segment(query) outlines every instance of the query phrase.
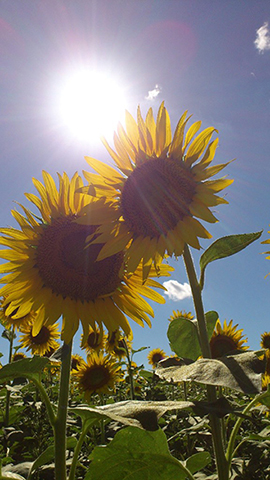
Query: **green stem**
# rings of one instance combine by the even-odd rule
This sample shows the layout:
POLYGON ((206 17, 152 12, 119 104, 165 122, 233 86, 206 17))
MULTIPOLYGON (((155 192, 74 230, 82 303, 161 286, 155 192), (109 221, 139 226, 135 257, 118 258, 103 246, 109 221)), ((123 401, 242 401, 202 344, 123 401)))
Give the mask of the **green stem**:
POLYGON ((48 395, 46 390, 43 386, 39 380, 38 380, 33 376, 31 376, 27 377, 34 383, 36 387, 39 391, 42 398, 45 404, 51 426, 54 427, 56 419, 54 411, 48 395))
POLYGON ((133 375, 133 370, 129 353, 128 347, 126 342, 124 338, 123 337, 123 341, 125 346, 126 355, 128 363, 128 371, 130 387, 130 394, 131 400, 134 400, 135 398, 134 386, 133 375))
MULTIPOLYGON (((242 422, 243 422, 244 418, 240 417, 239 417, 235 424, 233 428, 230 436, 226 453, 226 458, 229 465, 230 466, 233 458, 236 452, 236 451, 240 445, 238 445, 234 450, 234 447, 237 435, 242 422)), ((260 394, 253 399, 246 407, 243 411, 243 414, 247 414, 253 406, 260 402, 263 398, 268 396, 270 394, 267 392, 263 392, 265 393, 260 394)))
POLYGON ((87 423, 89 422, 84 422, 82 426, 82 432, 77 443, 76 447, 74 451, 72 462, 69 474, 68 480, 75 480, 75 476, 77 464, 78 457, 82 446, 86 435, 88 430, 88 426, 87 423))
MULTIPOLYGON (((7 390, 6 396, 5 415, 4 421, 4 425, 6 428, 9 424, 9 420, 10 404, 10 397, 11 393, 10 390, 7 390)), ((11 363, 12 359, 13 348, 14 334, 14 326, 13 326, 11 334, 11 337, 9 341, 10 342, 9 349, 9 356, 8 363, 11 363)), ((10 382, 8 382, 8 385, 10 385, 10 382)))
POLYGON ((69 391, 70 368, 71 364, 72 341, 68 345, 64 343, 63 346, 60 385, 57 416, 54 425, 55 456, 55 480, 67 480, 66 461, 66 430, 67 414, 69 391))
MULTIPOLYGON (((201 350, 204 358, 211 358, 211 352, 208 337, 208 335, 202 299, 201 287, 198 281, 194 265, 188 245, 185 245, 183 255, 185 265, 192 293, 194 305, 196 313, 198 328, 201 350)), ((220 420, 216 415, 212 414, 210 416, 210 422, 213 440, 214 449, 217 467, 218 477, 219 480, 228 480, 228 474, 229 472, 227 460, 225 456, 220 420)), ((210 403, 215 402, 217 398, 215 386, 207 385, 207 398, 210 403)))

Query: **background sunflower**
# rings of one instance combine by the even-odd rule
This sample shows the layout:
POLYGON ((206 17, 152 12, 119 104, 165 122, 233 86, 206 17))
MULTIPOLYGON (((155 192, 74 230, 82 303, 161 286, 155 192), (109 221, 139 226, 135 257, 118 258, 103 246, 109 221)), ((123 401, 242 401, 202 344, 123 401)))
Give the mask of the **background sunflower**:
POLYGON ((55 351, 59 347, 59 343, 55 340, 59 339, 60 335, 58 327, 58 324, 50 325, 43 325, 37 335, 33 334, 34 323, 33 322, 21 328, 22 334, 20 338, 21 348, 26 348, 28 352, 30 350, 33 355, 37 354, 42 356, 51 351, 51 350, 55 351))
POLYGON ((244 345, 247 341, 242 334, 243 329, 237 329, 238 324, 233 326, 233 320, 230 320, 228 326, 226 320, 225 320, 222 328, 219 318, 216 323, 215 329, 210 340, 210 346, 212 358, 218 358, 234 350, 246 350, 250 347, 244 345))
POLYGON ((104 356, 102 352, 94 352, 87 357, 87 362, 79 366, 76 374, 76 378, 79 388, 84 394, 86 400, 89 400, 92 394, 95 393, 102 394, 109 393, 115 389, 115 384, 122 380, 122 375, 121 368, 117 362, 108 355, 104 356))

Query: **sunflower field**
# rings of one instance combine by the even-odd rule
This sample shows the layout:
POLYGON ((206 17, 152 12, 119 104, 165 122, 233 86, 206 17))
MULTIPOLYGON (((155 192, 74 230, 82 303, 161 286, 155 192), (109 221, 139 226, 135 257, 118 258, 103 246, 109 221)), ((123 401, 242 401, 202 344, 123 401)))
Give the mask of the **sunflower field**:
POLYGON ((43 183, 33 178, 37 194, 25 193, 32 209, 19 204, 19 210, 11 210, 18 227, 1 228, 0 272, 2 276, 0 315, 3 336, 9 343, 9 359, 0 367, 0 479, 35 480, 129 480, 244 479, 268 480, 270 476, 270 332, 261 332, 261 350, 251 351, 242 330, 232 321, 221 321, 216 311, 204 311, 203 294, 206 267, 212 262, 236 254, 261 237, 261 232, 231 235, 217 239, 205 249, 195 269, 191 248, 200 250, 200 238, 210 241, 211 235, 201 222, 216 223, 212 207, 228 203, 220 193, 234 182, 226 177, 214 178, 231 163, 212 165, 218 143, 214 126, 199 132, 202 122, 195 122, 184 132, 190 119, 185 111, 172 134, 169 115, 162 102, 155 120, 151 108, 144 120, 138 107, 137 121, 127 112, 125 129, 120 124, 114 138, 114 151, 104 139, 104 144, 113 161, 113 167, 88 156, 85 160, 96 173, 84 171, 85 182, 76 172, 71 179, 58 173, 58 187, 49 172, 43 172, 43 183), (135 362, 146 346, 133 350, 132 322, 150 327, 154 311, 148 301, 165 303, 159 278, 169 276, 173 270, 169 260, 174 256, 183 259, 193 298, 194 312, 174 311, 168 321, 167 337, 172 352, 168 355, 158 346, 148 353, 149 367, 135 362), (72 351, 73 338, 81 325, 81 354, 72 351))

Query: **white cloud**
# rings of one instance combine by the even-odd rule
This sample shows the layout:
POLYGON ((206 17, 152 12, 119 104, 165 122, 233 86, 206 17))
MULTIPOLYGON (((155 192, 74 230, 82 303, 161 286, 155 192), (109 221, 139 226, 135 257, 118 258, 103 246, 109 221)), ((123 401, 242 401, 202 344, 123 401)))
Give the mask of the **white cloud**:
POLYGON ((145 97, 146 99, 151 101, 155 100, 155 99, 159 94, 161 91, 161 87, 157 84, 156 84, 154 89, 149 91, 148 90, 148 95, 145 97))
POLYGON ((176 301, 191 297, 192 295, 190 285, 187 283, 182 284, 175 280, 171 280, 163 282, 163 286, 168 290, 164 292, 168 296, 170 300, 176 301))
POLYGON ((268 26, 268 22, 265 22, 256 32, 256 38, 254 42, 255 45, 259 52, 260 53, 264 53, 264 51, 269 50, 270 50, 270 35, 268 26))

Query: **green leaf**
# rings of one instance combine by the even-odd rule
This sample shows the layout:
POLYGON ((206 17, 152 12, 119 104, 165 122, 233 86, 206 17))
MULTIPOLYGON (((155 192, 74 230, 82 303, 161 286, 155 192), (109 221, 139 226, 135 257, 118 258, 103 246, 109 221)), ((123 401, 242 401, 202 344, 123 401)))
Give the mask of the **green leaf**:
POLYGON ((192 478, 191 474, 185 470, 182 464, 169 453, 166 437, 163 431, 159 430, 152 432, 141 430, 135 427, 127 427, 117 433, 111 443, 106 447, 96 447, 90 456, 91 462, 89 469, 84 480, 149 480, 153 479, 158 480, 185 480, 186 478, 192 478))
POLYGON ((0 383, 4 383, 4 382, 13 378, 20 377, 25 377, 30 379, 36 376, 41 372, 47 363, 49 363, 49 359, 46 357, 35 356, 32 358, 27 358, 10 363, 6 365, 0 369, 0 383))
POLYGON ((211 456, 209 452, 201 452, 193 455, 186 460, 186 466, 192 474, 198 472, 198 471, 203 469, 205 466, 211 462, 211 456))
POLYGON ((205 251, 202 255, 200 259, 201 276, 200 281, 201 288, 203 288, 204 282, 204 276, 206 267, 210 262, 230 256, 240 251, 245 248, 254 241, 258 239, 261 235, 262 231, 248 234, 242 234, 227 236, 221 238, 212 243, 205 251))
POLYGON ((191 320, 184 317, 178 317, 170 322, 167 334, 170 344, 171 349, 176 353, 179 357, 188 358, 195 360, 201 355, 201 351, 198 334, 196 321, 191 320))
MULTIPOLYGON (((167 334, 170 344, 171 349, 180 357, 187 358, 195 360, 201 355, 201 351, 197 327, 197 321, 188 319, 185 317, 179 316, 170 322, 167 334)), ((210 341, 218 317, 218 313, 214 311, 210 311, 205 314, 205 317, 207 326, 208 338, 210 341)))
POLYGON ((205 316, 207 327, 208 337, 209 341, 211 337, 215 328, 216 322, 217 321, 219 316, 217 312, 215 311, 210 311, 206 313, 205 312, 205 316))

